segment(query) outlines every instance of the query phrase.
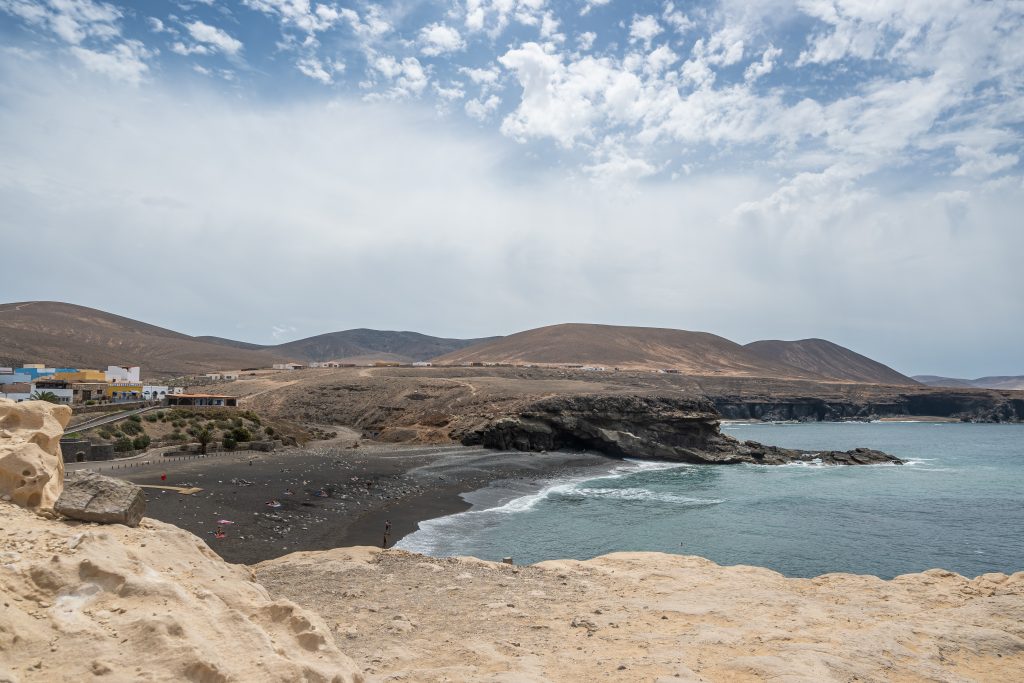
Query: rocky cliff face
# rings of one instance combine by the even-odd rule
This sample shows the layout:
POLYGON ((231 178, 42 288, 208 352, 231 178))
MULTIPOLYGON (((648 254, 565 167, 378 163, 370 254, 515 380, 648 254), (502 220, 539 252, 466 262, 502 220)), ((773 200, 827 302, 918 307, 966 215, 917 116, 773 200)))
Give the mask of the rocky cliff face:
POLYGON ((320 616, 285 599, 272 599, 245 566, 228 564, 212 552, 202 540, 174 526, 145 518, 138 529, 120 525, 101 526, 47 519, 10 503, 0 503, 0 597, 0 681, 49 683, 55 681, 187 681, 213 683, 232 681, 304 681, 310 683, 356 683, 364 679, 355 664, 339 650, 320 616))
POLYGON ((71 410, 68 406, 52 404, 44 401, 26 401, 21 403, 0 398, 0 499, 33 509, 51 508, 62 491, 64 470, 60 446, 60 439, 71 415, 71 410))
POLYGON ((902 463, 899 459, 884 453, 867 449, 844 452, 813 452, 767 446, 751 441, 742 443, 719 432, 719 415, 711 401, 702 398, 626 395, 582 395, 553 398, 535 403, 515 416, 493 420, 464 436, 463 443, 505 450, 537 451, 567 449, 587 449, 613 456, 701 463, 735 463, 782 464, 790 462, 819 460, 830 464, 853 464, 902 463))
POLYGON ((1015 397, 1009 392, 984 392, 951 389, 947 391, 931 391, 900 394, 885 398, 866 398, 859 400, 826 399, 812 396, 769 399, 753 398, 731 395, 715 395, 714 405, 725 419, 752 419, 778 421, 833 421, 853 419, 867 420, 882 417, 949 417, 972 422, 997 423, 1024 421, 1024 396, 1015 397))

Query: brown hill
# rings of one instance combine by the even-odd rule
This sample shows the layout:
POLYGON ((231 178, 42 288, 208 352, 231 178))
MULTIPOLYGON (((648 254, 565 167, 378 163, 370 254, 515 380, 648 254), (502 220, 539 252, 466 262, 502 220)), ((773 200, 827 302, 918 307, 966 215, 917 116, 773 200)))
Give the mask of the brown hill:
POLYGON ((58 367, 85 367, 102 369, 111 364, 141 365, 145 377, 191 374, 220 369, 270 366, 278 357, 269 351, 243 349, 207 341, 145 323, 86 307, 57 302, 41 302, 0 303, 0 365, 15 365, 28 362, 39 362, 58 367))
POLYGON ((346 359, 393 360, 405 362, 426 360, 482 342, 492 341, 497 338, 477 339, 451 339, 434 337, 415 332, 403 331, 382 331, 362 328, 323 334, 266 348, 276 353, 296 360, 315 361, 346 359))
POLYGON ((899 385, 918 385, 916 381, 898 372, 887 366, 839 345, 823 339, 806 339, 797 341, 766 340, 753 342, 744 346, 745 349, 768 362, 783 363, 816 374, 831 378, 868 383, 899 385))
POLYGON ((822 380, 822 375, 780 362, 764 359, 732 341, 709 333, 657 328, 580 324, 562 324, 525 331, 439 357, 434 361, 443 364, 466 364, 476 362, 553 364, 579 364, 626 368, 675 369, 685 374, 763 377, 792 377, 822 380))
POLYGON ((979 388, 1009 390, 1024 390, 1024 376, 990 376, 973 379, 952 378, 930 375, 916 375, 912 378, 925 385, 939 387, 972 388, 979 388))

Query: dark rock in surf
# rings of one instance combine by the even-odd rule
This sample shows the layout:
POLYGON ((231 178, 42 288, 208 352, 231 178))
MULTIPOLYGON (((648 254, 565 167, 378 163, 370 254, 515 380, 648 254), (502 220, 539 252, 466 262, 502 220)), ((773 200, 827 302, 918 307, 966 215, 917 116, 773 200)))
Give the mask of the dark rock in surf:
POLYGON ((592 450, 611 456, 699 463, 734 463, 783 464, 800 461, 842 465, 892 463, 902 464, 900 459, 882 452, 868 449, 815 452, 767 446, 751 441, 741 443, 719 431, 719 413, 707 398, 626 395, 585 395, 551 398, 533 404, 515 416, 492 420, 466 435, 462 442, 504 450, 537 451, 568 449, 592 450))

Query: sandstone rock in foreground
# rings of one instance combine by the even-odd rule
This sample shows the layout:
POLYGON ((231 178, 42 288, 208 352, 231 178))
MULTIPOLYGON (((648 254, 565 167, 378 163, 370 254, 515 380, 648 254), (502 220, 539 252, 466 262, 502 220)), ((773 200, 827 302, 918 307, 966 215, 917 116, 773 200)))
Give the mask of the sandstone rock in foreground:
POLYGON ((769 570, 748 566, 722 567, 702 558, 650 553, 618 553, 583 562, 559 560, 521 568, 467 558, 436 559, 394 550, 343 548, 323 552, 297 553, 256 565, 256 576, 271 592, 317 609, 332 626, 335 641, 365 669, 369 681, 470 682, 609 681, 613 682, 742 681, 828 682, 871 681, 1021 681, 1024 670, 1024 573, 985 575, 972 580, 939 569, 886 581, 870 576, 830 574, 811 579, 791 579, 769 570))
POLYGON ((338 649, 321 617, 285 599, 271 599, 266 590, 254 581, 248 567, 226 564, 195 536, 173 526, 145 518, 138 528, 93 525, 44 519, 8 503, 0 504, 0 661, 0 681, 51 683, 55 681, 164 681, 243 682, 291 681, 343 683, 362 680, 353 662, 338 649))
POLYGON ((123 524, 130 527, 137 527, 144 514, 146 503, 143 491, 139 486, 130 482, 101 475, 88 471, 81 471, 68 478, 65 483, 64 489, 54 506, 55 512, 76 520, 106 524, 123 524))
POLYGON ((17 402, 0 398, 0 499, 33 509, 51 508, 62 490, 64 469, 60 448, 60 439, 71 415, 71 408, 40 401, 17 402))
POLYGON ((900 459, 880 451, 865 449, 844 452, 834 451, 816 452, 768 446, 751 441, 741 443, 719 431, 719 413, 708 399, 622 394, 565 396, 542 400, 528 407, 517 416, 500 418, 486 423, 464 437, 462 442, 505 450, 533 451, 571 449, 593 450, 610 456, 721 464, 747 463, 772 465, 810 461, 841 465, 903 463, 900 459))

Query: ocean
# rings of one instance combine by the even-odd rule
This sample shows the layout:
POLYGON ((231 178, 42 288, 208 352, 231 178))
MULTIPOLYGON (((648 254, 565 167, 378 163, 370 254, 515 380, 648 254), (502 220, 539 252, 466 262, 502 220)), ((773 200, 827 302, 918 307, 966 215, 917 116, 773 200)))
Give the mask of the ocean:
POLYGON ((611 469, 568 480, 497 485, 464 496, 474 507, 467 512, 422 522, 418 531, 402 539, 396 546, 436 556, 468 555, 495 560, 511 555, 518 565, 559 558, 585 559, 615 551, 653 551, 702 556, 724 565, 744 564, 767 567, 793 577, 810 577, 831 572, 870 573, 884 578, 939 567, 972 577, 985 573, 1024 571, 1024 425, 889 422, 881 423, 734 424, 722 428, 734 438, 793 448, 845 450, 860 446, 881 449, 909 461, 907 465, 841 466, 802 464, 779 466, 737 465, 721 466, 625 461, 611 469))

